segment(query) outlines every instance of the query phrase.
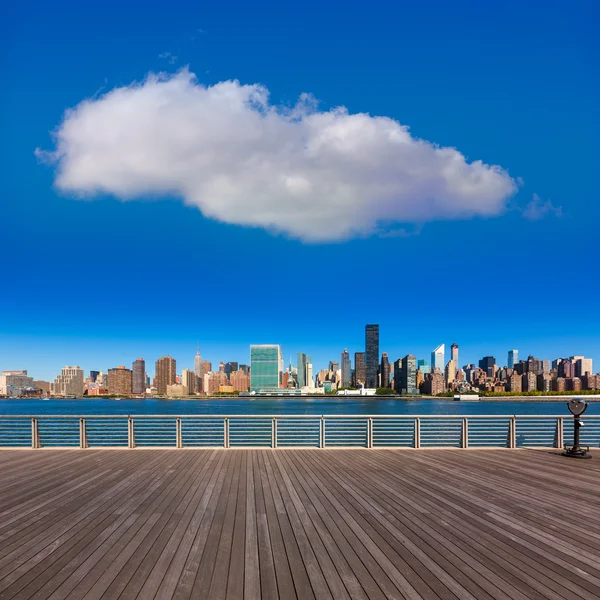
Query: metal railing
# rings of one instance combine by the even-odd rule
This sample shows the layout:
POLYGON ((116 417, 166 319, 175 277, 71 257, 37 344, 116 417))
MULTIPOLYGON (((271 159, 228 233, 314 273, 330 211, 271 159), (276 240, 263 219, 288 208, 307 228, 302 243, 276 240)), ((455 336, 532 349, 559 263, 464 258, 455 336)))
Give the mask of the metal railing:
MULTIPOLYGON (((573 418, 564 416, 494 415, 479 416, 435 415, 418 416, 390 415, 139 415, 132 416, 112 415, 74 416, 70 415, 24 416, 0 416, 0 448, 49 448, 70 447, 81 448, 120 447, 125 448, 148 447, 189 448, 212 447, 230 448, 241 447, 308 447, 321 448, 344 447, 381 448, 472 447, 548 447, 561 448, 573 439, 573 418)), ((582 445, 600 448, 600 416, 587 416, 581 438, 582 445)))

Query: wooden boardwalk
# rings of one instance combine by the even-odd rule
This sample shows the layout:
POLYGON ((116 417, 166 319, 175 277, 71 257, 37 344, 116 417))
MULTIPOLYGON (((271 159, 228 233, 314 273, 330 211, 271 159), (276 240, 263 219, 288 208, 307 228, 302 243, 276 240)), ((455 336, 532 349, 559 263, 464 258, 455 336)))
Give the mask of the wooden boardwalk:
POLYGON ((0 452, 0 599, 161 599, 280 598, 284 599, 407 598, 413 599, 596 600, 600 597, 600 455, 590 461, 568 460, 551 451, 529 450, 186 450, 139 449, 133 450, 28 450, 0 452))

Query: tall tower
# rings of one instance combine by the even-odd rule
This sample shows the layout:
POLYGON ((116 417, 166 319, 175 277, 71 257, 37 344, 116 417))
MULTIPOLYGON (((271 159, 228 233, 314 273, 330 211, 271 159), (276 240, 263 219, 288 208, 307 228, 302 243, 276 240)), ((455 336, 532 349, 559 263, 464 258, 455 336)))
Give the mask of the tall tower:
POLYGON ((518 349, 508 350, 508 365, 507 363, 508 368, 514 369, 514 365, 519 362, 518 361, 518 349))
POLYGON ((451 355, 450 359, 454 361, 456 369, 458 369, 459 361, 459 348, 458 344, 454 343, 451 346, 451 355))
POLYGON ((379 324, 367 324, 365 328, 365 350, 366 378, 365 387, 370 388, 377 388, 378 376, 379 340, 379 324))
POLYGON ((380 385, 383 389, 389 387, 390 381, 390 365, 387 352, 383 352, 381 357, 380 370, 380 385))
POLYGON ((132 369, 132 394, 143 394, 146 389, 146 379, 145 362, 143 358, 139 358, 133 362, 132 369))
POLYGON ((350 387, 351 383, 351 363, 350 356, 347 349, 344 349, 341 355, 341 383, 344 388, 350 387))
POLYGON ((366 385, 366 377, 365 352, 356 352, 354 356, 355 367, 354 372, 354 386, 357 387, 366 385))
POLYGON ((198 344, 197 352, 194 359, 194 373, 197 377, 201 377, 203 375, 202 370, 202 358, 200 354, 200 349, 198 344))
POLYGON ((172 385, 176 383, 176 360, 169 356, 163 356, 156 361, 155 368, 157 393, 160 395, 166 395, 167 387, 168 385, 172 385))
POLYGON ((431 354, 431 371, 435 373, 437 368, 439 373, 444 373, 444 369, 445 365, 444 361, 445 349, 445 345, 441 343, 431 354))

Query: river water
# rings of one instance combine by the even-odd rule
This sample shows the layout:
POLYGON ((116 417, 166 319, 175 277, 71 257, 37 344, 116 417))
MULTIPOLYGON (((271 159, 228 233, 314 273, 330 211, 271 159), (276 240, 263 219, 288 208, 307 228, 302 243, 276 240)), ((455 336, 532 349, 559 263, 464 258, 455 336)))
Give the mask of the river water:
MULTIPOLYGON (((544 401, 526 402, 494 401, 458 402, 451 399, 417 400, 412 401, 392 399, 333 397, 283 398, 203 399, 180 400, 152 399, 32 399, 0 400, 0 415, 29 415, 33 416, 54 415, 259 415, 402 415, 558 415, 570 416, 565 401, 551 402, 544 401)), ((600 415, 600 402, 591 402, 587 411, 587 415, 600 415)))

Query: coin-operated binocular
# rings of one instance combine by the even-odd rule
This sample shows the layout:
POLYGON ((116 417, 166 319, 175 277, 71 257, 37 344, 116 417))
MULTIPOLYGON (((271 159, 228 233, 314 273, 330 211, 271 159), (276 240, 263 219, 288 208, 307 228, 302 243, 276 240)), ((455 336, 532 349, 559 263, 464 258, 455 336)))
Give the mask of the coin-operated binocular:
POLYGON ((565 446, 564 449, 563 456, 587 459, 593 458, 589 452, 589 446, 584 447, 580 446, 580 429, 585 425, 581 420, 581 415, 585 412, 589 404, 582 399, 571 399, 567 404, 569 411, 573 414, 574 420, 574 438, 572 446, 565 446))

